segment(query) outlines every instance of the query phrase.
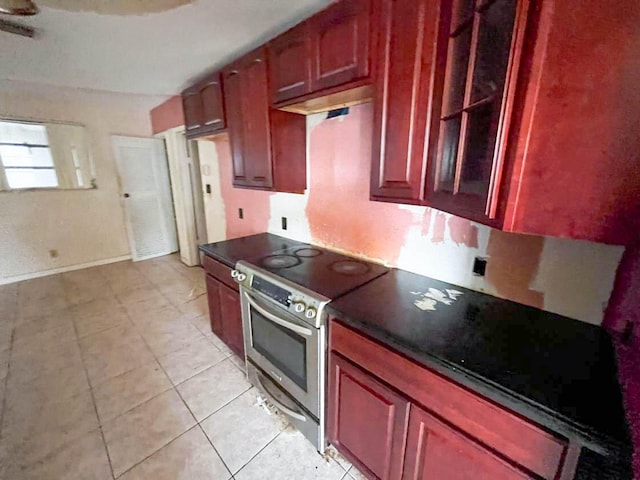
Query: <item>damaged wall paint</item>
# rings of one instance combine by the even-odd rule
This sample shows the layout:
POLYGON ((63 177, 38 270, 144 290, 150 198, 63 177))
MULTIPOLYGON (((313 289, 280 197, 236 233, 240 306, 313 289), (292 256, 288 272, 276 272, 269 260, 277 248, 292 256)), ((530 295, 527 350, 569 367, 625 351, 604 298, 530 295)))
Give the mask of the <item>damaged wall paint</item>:
POLYGON ((610 295, 623 248, 594 243, 505 233, 458 217, 424 207, 369 201, 369 186, 372 133, 372 105, 352 107, 349 115, 327 120, 325 113, 307 117, 308 163, 308 190, 303 196, 232 188, 231 155, 227 138, 221 135, 215 142, 221 177, 221 194, 224 204, 227 239, 265 231, 313 243, 445 281, 596 324, 602 323, 603 310, 610 295), (473 260, 477 256, 489 258, 485 278, 472 275, 473 260), (288 217, 288 230, 282 231, 280 221, 281 216, 288 217), (236 213, 239 206, 244 208, 245 218, 241 221, 236 213))

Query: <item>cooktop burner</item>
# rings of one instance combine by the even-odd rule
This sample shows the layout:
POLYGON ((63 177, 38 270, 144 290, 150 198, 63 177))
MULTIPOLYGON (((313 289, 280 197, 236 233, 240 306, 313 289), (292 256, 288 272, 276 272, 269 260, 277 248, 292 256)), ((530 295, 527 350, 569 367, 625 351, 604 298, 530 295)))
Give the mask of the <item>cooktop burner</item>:
POLYGON ((301 259, 293 255, 285 254, 279 254, 277 255, 272 255, 265 257, 261 261, 261 265, 268 269, 283 269, 292 267, 301 264, 301 259))
POLYGON ((354 258, 328 250, 308 245, 298 245, 274 253, 261 259, 252 261, 258 266, 265 270, 288 280, 330 299, 335 299, 387 272, 388 268, 381 265, 354 258))
POLYGON ((323 254, 324 253, 320 250, 316 248, 299 248, 293 252, 293 255, 300 257, 306 258, 315 257, 323 254))
POLYGON ((342 260, 334 263, 330 265, 330 269, 335 272, 340 274, 347 275, 359 275, 366 274, 370 270, 370 266, 363 262, 355 260, 342 260))

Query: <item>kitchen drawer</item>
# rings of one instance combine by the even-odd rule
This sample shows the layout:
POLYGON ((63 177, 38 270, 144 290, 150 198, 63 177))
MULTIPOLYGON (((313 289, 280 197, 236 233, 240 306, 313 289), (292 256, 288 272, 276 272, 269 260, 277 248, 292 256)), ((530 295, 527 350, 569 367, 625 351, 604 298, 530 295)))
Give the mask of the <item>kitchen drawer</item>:
POLYGON ((505 457, 545 479, 551 480, 556 478, 564 461, 569 443, 512 412, 505 409, 471 391, 361 335, 333 319, 330 324, 330 349, 341 354, 398 390, 418 404, 505 457))
POLYGON ((232 267, 231 268, 207 255, 204 255, 202 260, 205 271, 212 276, 221 282, 233 289, 239 291, 238 285, 231 276, 232 267))

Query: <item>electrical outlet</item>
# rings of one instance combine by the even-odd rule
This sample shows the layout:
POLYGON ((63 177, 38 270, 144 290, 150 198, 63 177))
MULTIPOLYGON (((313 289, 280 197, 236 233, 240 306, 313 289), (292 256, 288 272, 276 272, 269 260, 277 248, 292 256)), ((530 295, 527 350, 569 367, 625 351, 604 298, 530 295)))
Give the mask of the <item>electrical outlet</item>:
POLYGON ((486 258, 479 257, 475 257, 474 263, 473 266, 473 274, 477 276, 484 276, 486 272, 487 260, 486 258))
POLYGON ((281 224, 282 230, 287 230, 287 217, 281 217, 281 224))
POLYGON ((239 208, 238 211, 238 215, 239 219, 243 219, 244 218, 243 213, 243 208, 239 208))

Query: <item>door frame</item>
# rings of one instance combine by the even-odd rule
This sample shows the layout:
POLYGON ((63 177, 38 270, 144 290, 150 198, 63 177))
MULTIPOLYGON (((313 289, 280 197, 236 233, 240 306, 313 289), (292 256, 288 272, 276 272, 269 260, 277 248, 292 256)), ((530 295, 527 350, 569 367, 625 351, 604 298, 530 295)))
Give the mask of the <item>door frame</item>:
MULTIPOLYGON (((193 188, 198 189, 201 193, 201 187, 193 184, 188 165, 188 149, 184 126, 178 126, 154 135, 155 138, 163 139, 166 147, 173 200, 174 212, 176 220, 180 256, 183 263, 189 266, 200 265, 196 219, 196 207, 193 196, 193 188)), ((197 172, 192 172, 193 176, 199 178, 200 173, 199 168, 197 172)), ((206 224, 204 231, 206 235, 206 224)))

